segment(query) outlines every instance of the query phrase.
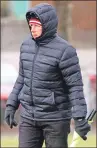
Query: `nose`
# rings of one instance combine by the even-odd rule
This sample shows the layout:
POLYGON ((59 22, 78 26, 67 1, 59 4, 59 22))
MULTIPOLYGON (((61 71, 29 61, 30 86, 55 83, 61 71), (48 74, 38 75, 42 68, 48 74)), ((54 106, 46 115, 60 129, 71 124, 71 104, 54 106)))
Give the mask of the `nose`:
POLYGON ((33 24, 31 27, 31 32, 34 32, 35 30, 35 26, 33 24))

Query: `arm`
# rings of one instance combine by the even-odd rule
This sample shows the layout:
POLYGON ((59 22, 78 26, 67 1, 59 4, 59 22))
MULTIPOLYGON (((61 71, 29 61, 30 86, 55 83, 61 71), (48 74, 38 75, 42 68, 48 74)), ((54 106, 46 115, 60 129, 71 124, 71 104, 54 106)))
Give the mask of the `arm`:
POLYGON ((85 118, 87 113, 87 109, 86 102, 84 97, 83 88, 83 84, 82 79, 81 72, 79 64, 79 62, 75 48, 74 48, 70 46, 64 51, 64 53, 62 55, 59 65, 60 68, 63 76, 64 82, 65 80, 66 85, 68 88, 68 90, 70 102, 72 106, 72 114, 73 118, 85 118))
POLYGON ((19 94, 22 88, 24 83, 24 79, 23 70, 21 58, 21 52, 20 54, 19 67, 19 74, 17 79, 15 83, 12 91, 8 98, 6 106, 10 106, 9 105, 14 107, 14 108, 18 109, 19 104, 18 97, 19 94))

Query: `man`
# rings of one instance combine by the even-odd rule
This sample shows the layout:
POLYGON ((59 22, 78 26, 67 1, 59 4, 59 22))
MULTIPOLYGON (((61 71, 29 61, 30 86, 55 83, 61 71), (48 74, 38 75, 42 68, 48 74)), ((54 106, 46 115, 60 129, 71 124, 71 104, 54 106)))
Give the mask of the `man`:
POLYGON ((20 109, 20 113, 21 119, 20 117, 19 132, 19 147, 24 147, 41 148, 44 140, 47 148, 63 148, 68 147, 67 141, 68 135, 70 131, 70 121, 72 117, 75 122, 75 129, 80 136, 85 140, 86 139, 86 135, 90 129, 86 119, 85 119, 87 112, 86 102, 85 101, 83 91, 83 86, 80 68, 78 58, 75 49, 67 42, 59 36, 57 35, 57 31, 58 21, 55 9, 51 5, 46 3, 41 4, 37 5, 29 10, 26 14, 27 21, 31 32, 31 35, 22 43, 20 51, 20 56, 19 75, 17 79, 13 89, 8 99, 6 106, 5 118, 7 123, 11 128, 17 125, 14 119, 14 115, 20 104, 21 104, 20 109))

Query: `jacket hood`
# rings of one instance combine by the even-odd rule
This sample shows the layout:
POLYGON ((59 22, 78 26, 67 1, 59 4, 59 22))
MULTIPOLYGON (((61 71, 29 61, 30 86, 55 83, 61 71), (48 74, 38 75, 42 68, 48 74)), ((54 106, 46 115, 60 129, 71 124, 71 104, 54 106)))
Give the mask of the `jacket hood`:
POLYGON ((35 17, 39 19, 42 24, 43 29, 42 34, 41 36, 36 39, 35 40, 39 42, 45 42, 43 41, 48 42, 50 42, 48 41, 55 37, 57 32, 58 20, 55 8, 49 4, 47 3, 41 3, 43 4, 39 4, 29 10, 26 14, 27 23, 28 21, 29 23, 29 19, 33 17, 35 17))

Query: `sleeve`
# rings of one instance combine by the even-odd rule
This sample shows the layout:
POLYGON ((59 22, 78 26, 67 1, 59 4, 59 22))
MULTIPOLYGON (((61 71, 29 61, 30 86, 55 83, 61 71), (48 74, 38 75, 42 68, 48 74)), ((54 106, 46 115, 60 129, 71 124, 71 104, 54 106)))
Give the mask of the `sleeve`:
POLYGON ((16 108, 17 110, 19 105, 20 104, 18 100, 18 96, 22 88, 24 83, 24 79, 23 68, 21 58, 21 54, 20 52, 19 66, 19 73, 13 88, 11 94, 9 96, 7 101, 6 106, 10 105, 16 108))
POLYGON ((76 51, 76 49, 71 46, 67 47, 67 48, 62 55, 59 65, 59 67, 60 67, 63 78, 68 89, 68 93, 70 104, 71 102, 72 110, 72 117, 75 118, 82 118, 86 117, 87 111, 87 107, 86 102, 84 96, 83 87, 83 83, 82 78, 81 71, 79 63, 79 61, 76 51))

